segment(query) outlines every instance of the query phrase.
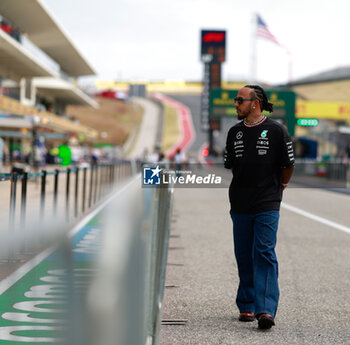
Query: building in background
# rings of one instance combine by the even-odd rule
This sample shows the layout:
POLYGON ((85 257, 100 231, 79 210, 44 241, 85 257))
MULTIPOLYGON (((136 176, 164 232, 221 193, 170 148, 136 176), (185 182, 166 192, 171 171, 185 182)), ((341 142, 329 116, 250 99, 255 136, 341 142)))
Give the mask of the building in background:
POLYGON ((5 157, 16 158, 16 155, 25 154, 32 150, 37 139, 51 141, 53 145, 68 139, 73 135, 82 141, 87 140, 92 141, 98 137, 98 133, 94 129, 88 128, 66 117, 65 110, 67 105, 74 104, 98 107, 97 102, 78 87, 76 81, 79 76, 94 75, 95 72, 54 17, 39 0, 0 0, 0 135, 4 140, 5 157))
MULTIPOLYGON (((305 142, 305 138, 318 143, 318 156, 333 156, 344 157, 349 155, 350 150, 350 66, 336 68, 326 71, 288 83, 286 87, 295 91, 297 95, 296 110, 296 118, 301 125, 297 125, 296 132, 296 137, 300 136, 305 142)), ((310 151, 312 147, 306 148, 300 144, 301 152, 310 151)))

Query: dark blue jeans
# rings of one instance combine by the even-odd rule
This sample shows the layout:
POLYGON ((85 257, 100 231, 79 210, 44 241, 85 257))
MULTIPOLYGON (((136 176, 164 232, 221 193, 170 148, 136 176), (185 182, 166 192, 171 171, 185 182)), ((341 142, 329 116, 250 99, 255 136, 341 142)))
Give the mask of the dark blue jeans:
POLYGON ((238 307, 241 312, 253 312, 257 315, 265 313, 275 316, 277 310, 279 297, 278 276, 278 264, 275 250, 279 217, 279 211, 274 210, 251 214, 239 214, 230 212, 233 223, 234 250, 238 268, 239 280, 239 284, 236 301, 238 307))

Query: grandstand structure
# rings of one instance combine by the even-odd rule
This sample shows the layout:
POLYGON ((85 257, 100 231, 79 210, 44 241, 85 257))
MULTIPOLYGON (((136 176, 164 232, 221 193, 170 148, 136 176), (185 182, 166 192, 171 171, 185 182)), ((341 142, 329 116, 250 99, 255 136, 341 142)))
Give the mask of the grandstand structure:
POLYGON ((344 67, 339 67, 306 77, 297 80, 293 82, 288 83, 287 86, 292 88, 297 93, 301 99, 312 101, 342 102, 350 102, 350 66, 342 66, 344 67))
POLYGON ((296 107, 297 111, 296 118, 319 119, 319 124, 317 127, 303 128, 297 128, 296 133, 300 136, 304 135, 317 140, 320 144, 320 153, 341 157, 350 155, 350 66, 344 66, 335 68, 303 78, 291 82, 283 86, 296 92, 297 96, 297 100, 296 107))
POLYGON ((65 114, 66 107, 71 104, 86 105, 97 108, 99 104, 77 86, 77 77, 97 74, 82 55, 62 27, 40 0, 0 0, 0 137, 4 139, 6 146, 11 147, 14 142, 22 146, 30 146, 34 140, 33 136, 38 135, 48 140, 68 140, 72 135, 82 140, 92 141, 98 138, 98 132, 69 119, 65 114))

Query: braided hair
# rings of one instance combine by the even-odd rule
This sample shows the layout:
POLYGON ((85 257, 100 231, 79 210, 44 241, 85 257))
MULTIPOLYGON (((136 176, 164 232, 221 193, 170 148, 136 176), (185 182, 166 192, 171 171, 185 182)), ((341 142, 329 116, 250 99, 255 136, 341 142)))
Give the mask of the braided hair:
POLYGON ((250 94, 250 95, 252 98, 256 98, 259 100, 261 108, 261 111, 265 110, 271 113, 273 110, 273 104, 269 102, 266 94, 264 90, 261 86, 257 85, 247 85, 243 86, 251 89, 253 89, 250 94))

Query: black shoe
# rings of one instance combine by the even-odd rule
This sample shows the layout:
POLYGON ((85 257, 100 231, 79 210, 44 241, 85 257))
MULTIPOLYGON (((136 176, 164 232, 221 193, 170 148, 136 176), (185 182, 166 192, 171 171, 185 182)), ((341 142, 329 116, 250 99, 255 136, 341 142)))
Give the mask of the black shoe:
POLYGON ((274 317, 269 314, 265 314, 260 314, 258 318, 258 325, 259 329, 269 329, 273 326, 275 325, 274 318, 274 317))

